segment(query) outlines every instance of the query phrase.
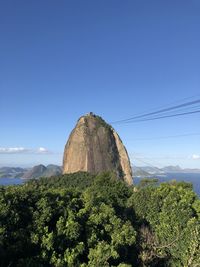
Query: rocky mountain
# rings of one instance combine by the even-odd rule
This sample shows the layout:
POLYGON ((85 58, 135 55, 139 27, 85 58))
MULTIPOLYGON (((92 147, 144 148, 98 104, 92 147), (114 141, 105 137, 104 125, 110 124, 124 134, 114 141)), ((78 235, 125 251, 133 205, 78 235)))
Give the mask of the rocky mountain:
POLYGON ((62 168, 63 167, 52 164, 49 164, 51 165, 46 166, 46 169, 44 173, 43 172, 43 177, 47 177, 56 176, 62 174, 62 168))
POLYGON ((181 172, 184 170, 182 169, 181 168, 181 167, 177 165, 175 166, 167 166, 161 169, 165 172, 169 172, 167 173, 174 172, 181 172))
POLYGON ((59 166, 51 164, 52 165, 45 166, 41 164, 39 165, 33 167, 33 168, 23 174, 22 178, 27 179, 37 178, 42 177, 49 177, 59 175, 62 173, 62 168, 59 166))
POLYGON ((22 178, 26 179, 37 178, 43 176, 43 174, 46 170, 46 167, 44 165, 40 164, 40 165, 35 166, 24 174, 22 177, 22 178))
POLYGON ((47 166, 41 164, 36 166, 32 167, 34 168, 29 168, 11 167, 1 167, 0 170, 0 178, 20 178, 29 179, 43 177, 49 177, 58 175, 62 174, 62 167, 55 165, 51 164, 47 166))
POLYGON ((85 171, 91 173, 97 173, 105 171, 113 171, 120 179, 124 179, 128 184, 132 184, 132 171, 129 158, 126 149, 123 144, 120 138, 114 129, 104 121, 101 117, 97 116, 92 113, 89 113, 79 119, 75 127, 71 133, 65 147, 63 161, 63 173, 74 173, 80 171, 85 171))
POLYGON ((141 167, 142 168, 134 166, 132 172, 133 170, 133 177, 147 177, 151 175, 150 173, 146 171, 141 167))
POLYGON ((159 174, 163 174, 165 172, 161 169, 163 168, 160 168, 152 166, 144 166, 140 167, 140 170, 142 170, 148 173, 149 173, 149 175, 159 174))

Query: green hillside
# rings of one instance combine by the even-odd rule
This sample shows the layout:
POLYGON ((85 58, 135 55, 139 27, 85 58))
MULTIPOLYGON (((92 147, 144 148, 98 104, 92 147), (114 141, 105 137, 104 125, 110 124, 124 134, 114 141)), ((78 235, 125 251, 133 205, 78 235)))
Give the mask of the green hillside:
POLYGON ((1 187, 0 191, 0 266, 5 267, 19 266, 30 267, 54 266, 58 267, 71 266, 91 267, 116 266, 120 267, 137 266, 200 266, 200 201, 192 189, 191 184, 174 182, 157 185, 156 180, 146 180, 136 187, 129 187, 123 182, 117 179, 110 173, 106 173, 96 176, 85 173, 78 173, 48 178, 42 178, 38 180, 32 180, 24 185, 1 187))

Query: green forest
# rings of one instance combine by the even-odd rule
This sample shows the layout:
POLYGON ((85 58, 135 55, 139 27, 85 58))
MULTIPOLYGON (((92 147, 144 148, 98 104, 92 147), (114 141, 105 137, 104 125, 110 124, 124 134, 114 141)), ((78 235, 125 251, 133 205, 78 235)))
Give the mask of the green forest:
POLYGON ((159 184, 157 180, 143 180, 136 186, 127 186, 123 181, 116 179, 112 173, 105 173, 94 176, 87 173, 77 173, 48 178, 43 178, 27 182, 22 185, 0 187, 0 267, 40 267, 49 266, 61 267, 68 266, 93 267, 116 266, 120 267, 137 266, 175 266, 194 267, 200 266, 200 200, 194 192, 191 184, 173 181, 159 184))

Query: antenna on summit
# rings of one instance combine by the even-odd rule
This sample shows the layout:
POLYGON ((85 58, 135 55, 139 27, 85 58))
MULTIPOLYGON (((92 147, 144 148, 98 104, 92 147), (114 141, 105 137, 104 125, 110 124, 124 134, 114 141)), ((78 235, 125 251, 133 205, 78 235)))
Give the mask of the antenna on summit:
POLYGON ((90 112, 85 115, 89 116, 94 116, 96 115, 92 112, 90 112))

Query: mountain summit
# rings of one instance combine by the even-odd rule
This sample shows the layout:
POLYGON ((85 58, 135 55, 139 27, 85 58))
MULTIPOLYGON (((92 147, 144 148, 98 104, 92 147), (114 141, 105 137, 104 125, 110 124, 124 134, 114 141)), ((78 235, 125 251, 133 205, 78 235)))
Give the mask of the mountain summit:
POLYGON ((84 171, 95 174, 101 172, 108 171, 112 171, 116 174, 118 178, 123 179, 129 184, 132 184, 132 172, 129 158, 126 149, 123 144, 121 140, 115 130, 109 125, 100 117, 91 112, 83 116, 79 119, 75 127, 71 133, 68 140, 64 150, 63 167, 63 173, 72 173, 80 171, 84 171))

